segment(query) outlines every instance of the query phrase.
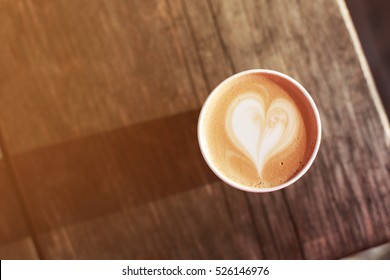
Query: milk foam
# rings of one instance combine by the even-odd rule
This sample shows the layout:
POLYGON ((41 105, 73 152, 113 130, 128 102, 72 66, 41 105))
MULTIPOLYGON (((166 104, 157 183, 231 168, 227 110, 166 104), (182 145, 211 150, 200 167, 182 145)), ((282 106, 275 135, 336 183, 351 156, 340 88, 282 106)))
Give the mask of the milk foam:
POLYGON ((245 153, 256 167, 259 177, 262 177, 263 168, 266 162, 276 154, 281 152, 288 147, 294 142, 294 138, 297 136, 300 122, 300 115, 294 103, 290 100, 282 98, 278 98, 271 101, 268 106, 264 105, 267 103, 265 99, 269 94, 260 95, 253 92, 247 92, 242 94, 234 100, 227 112, 225 128, 228 135, 233 143, 245 153))

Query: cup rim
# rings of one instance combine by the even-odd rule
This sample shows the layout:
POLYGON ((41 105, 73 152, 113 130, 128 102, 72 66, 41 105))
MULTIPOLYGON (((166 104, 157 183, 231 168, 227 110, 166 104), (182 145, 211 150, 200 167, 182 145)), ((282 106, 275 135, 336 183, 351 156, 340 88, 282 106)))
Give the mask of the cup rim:
POLYGON ((298 180, 308 171, 317 155, 320 145, 322 133, 321 119, 316 105, 313 99, 306 89, 301 84, 291 77, 283 73, 274 70, 266 69, 251 69, 236 73, 220 82, 211 92, 206 99, 203 105, 198 119, 197 130, 198 143, 203 157, 211 170, 224 182, 230 186, 243 191, 255 193, 265 193, 280 190, 289 186, 296 182, 298 180), (287 80, 293 84, 302 92, 309 102, 316 118, 317 130, 317 140, 313 152, 305 166, 293 177, 288 181, 280 185, 268 188, 258 188, 246 186, 235 182, 228 178, 217 169, 211 162, 208 155, 203 149, 205 139, 202 139, 201 134, 202 121, 204 117, 206 107, 209 103, 213 95, 219 90, 221 86, 234 78, 253 73, 265 73, 278 76, 287 80))

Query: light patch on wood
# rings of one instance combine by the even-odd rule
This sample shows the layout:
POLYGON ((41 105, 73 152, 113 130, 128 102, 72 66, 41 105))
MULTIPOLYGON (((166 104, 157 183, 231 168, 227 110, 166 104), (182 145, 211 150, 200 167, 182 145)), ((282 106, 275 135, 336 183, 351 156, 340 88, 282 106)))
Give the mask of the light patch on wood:
POLYGON ((380 120, 384 129, 386 142, 387 146, 390 147, 390 124, 389 119, 384 109, 379 93, 377 89, 370 69, 358 36, 351 17, 348 9, 346 5, 345 0, 337 0, 338 5, 346 26, 351 38, 362 69, 364 75, 367 82, 370 94, 380 118, 380 120))
POLYGON ((377 246, 352 255, 344 258, 342 259, 346 260, 388 260, 390 256, 390 243, 385 243, 385 244, 377 246))

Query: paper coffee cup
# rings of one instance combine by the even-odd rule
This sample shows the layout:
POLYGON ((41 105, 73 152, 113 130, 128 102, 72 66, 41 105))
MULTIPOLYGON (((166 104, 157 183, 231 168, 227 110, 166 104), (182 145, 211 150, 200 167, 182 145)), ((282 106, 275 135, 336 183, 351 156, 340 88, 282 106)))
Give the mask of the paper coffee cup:
POLYGON ((303 176, 310 168, 319 150, 321 139, 321 122, 318 110, 312 98, 305 88, 302 85, 292 78, 282 73, 276 71, 264 69, 252 69, 254 70, 249 70, 238 73, 222 81, 210 94, 206 100, 201 110, 198 122, 198 140, 202 154, 206 162, 213 172, 224 182, 231 186, 244 191, 257 193, 277 191, 291 185, 303 176), (269 187, 254 187, 239 183, 229 178, 228 174, 222 172, 211 160, 211 152, 207 146, 207 142, 203 133, 203 126, 209 110, 213 110, 210 107, 210 100, 217 94, 221 94, 220 90, 234 79, 241 78, 253 74, 260 74, 271 75, 288 83, 294 86, 294 91, 298 90, 301 97, 308 101, 304 104, 309 104, 309 108, 312 112, 315 119, 316 131, 316 139, 310 156, 306 162, 296 174, 283 183, 269 187))

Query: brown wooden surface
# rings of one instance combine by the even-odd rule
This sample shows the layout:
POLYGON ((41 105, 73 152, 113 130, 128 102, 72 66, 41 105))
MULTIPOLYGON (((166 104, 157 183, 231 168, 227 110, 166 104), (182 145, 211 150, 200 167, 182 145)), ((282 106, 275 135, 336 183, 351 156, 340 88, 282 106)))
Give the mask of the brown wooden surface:
POLYGON ((11 171, 7 169, 3 155, 0 150, 0 259, 35 259, 39 258, 31 233, 31 229, 29 228, 28 221, 23 211, 17 191, 10 176, 11 171))
POLYGON ((24 208, 36 249, 42 259, 124 259, 150 258, 177 259, 338 258, 390 240, 390 157, 378 115, 372 100, 355 51, 336 1, 269 1, 247 0, 157 1, 1 0, 0 5, 0 123, 2 128, 3 148, 9 157, 8 168, 15 178, 13 187, 22 191, 18 201, 24 208), (309 91, 318 105, 323 124, 323 139, 319 154, 312 168, 294 187, 271 194, 248 194, 229 187, 219 181, 206 166, 200 154, 196 137, 196 123, 200 107, 211 89, 230 74, 250 68, 268 68, 285 72, 300 81, 309 91))

